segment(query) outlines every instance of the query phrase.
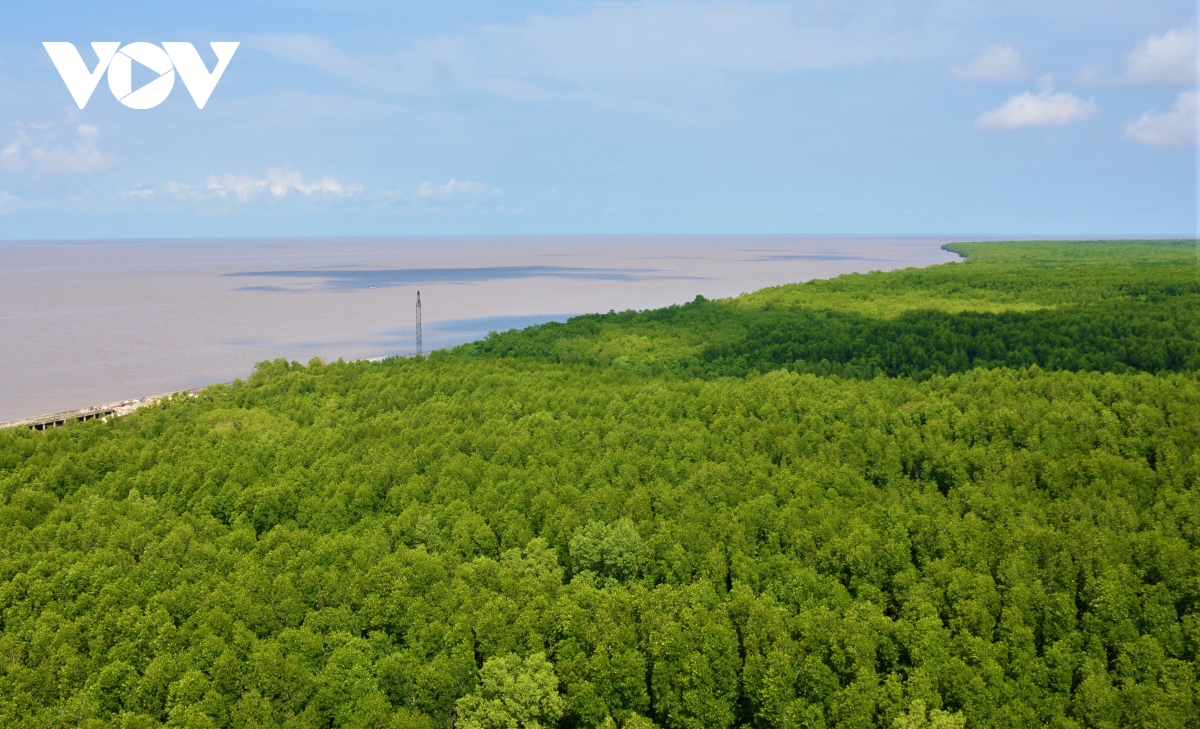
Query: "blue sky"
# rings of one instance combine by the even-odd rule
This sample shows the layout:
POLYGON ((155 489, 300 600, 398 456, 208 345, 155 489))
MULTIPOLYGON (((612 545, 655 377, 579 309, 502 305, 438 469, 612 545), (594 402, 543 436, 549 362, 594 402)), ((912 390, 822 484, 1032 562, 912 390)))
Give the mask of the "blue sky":
POLYGON ((792 233, 1002 235, 1193 235, 1197 224, 1195 3, 1184 0, 1000 0, 509 2, 364 2, 241 2, 9 4, 0 33, 0 239, 326 235, 631 233, 792 233), (41 42, 72 41, 91 67, 91 41, 192 41, 212 68, 211 40, 242 43, 204 109, 197 109, 180 81, 162 105, 139 111, 121 105, 102 81, 83 111, 78 110, 41 42))

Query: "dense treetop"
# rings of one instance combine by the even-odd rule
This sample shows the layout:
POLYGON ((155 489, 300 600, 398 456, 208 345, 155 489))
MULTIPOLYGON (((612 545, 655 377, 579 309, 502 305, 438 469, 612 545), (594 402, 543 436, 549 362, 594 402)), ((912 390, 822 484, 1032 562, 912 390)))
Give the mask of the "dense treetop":
POLYGON ((675 373, 687 376, 739 376, 778 369, 870 378, 878 374, 924 377, 984 367, 1038 366, 1049 369, 1131 372, 1194 371, 1200 367, 1200 259, 1191 241, 1143 242, 957 244, 947 247, 967 257, 965 262, 920 269, 858 275, 771 288, 729 300, 709 301, 699 297, 692 303, 656 310, 576 317, 568 322, 493 335, 456 351, 458 357, 501 356, 534 357, 550 361, 613 364, 647 374, 675 373))
POLYGON ((1195 250, 1169 244, 970 244, 965 263, 777 288, 722 302, 582 319, 509 334, 429 358, 378 363, 263 363, 249 379, 108 422, 88 422, 46 432, 0 431, 0 725, 17 727, 1195 727, 1200 725, 1200 382, 1188 359, 1147 367, 1142 357, 1169 331, 1182 348, 1195 342, 1195 250), (994 317, 993 332, 1030 331, 1031 352, 1053 359, 1013 367, 916 365, 891 375, 885 351, 824 360, 852 377, 804 372, 819 365, 802 357, 771 367, 778 348, 815 346, 809 323, 857 316, 866 331, 896 322, 931 361, 968 351, 976 330, 946 323, 967 350, 932 340, 911 317, 994 317), (1056 340, 1020 317, 1115 311, 1111 341, 1072 332, 1082 314, 1053 330, 1056 340), (706 358, 711 341, 727 343, 733 353, 706 358))

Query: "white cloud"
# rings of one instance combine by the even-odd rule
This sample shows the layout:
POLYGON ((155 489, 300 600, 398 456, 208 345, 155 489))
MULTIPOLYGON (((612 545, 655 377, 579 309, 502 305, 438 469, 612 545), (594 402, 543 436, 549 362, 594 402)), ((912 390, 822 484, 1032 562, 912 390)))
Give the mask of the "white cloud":
POLYGON ((231 195, 241 200, 248 200, 256 193, 266 189, 269 183, 265 180, 252 178, 246 175, 225 174, 221 179, 212 174, 206 181, 205 189, 211 197, 225 197, 231 195))
POLYGON ((24 169, 25 163, 22 153, 24 145, 22 140, 17 140, 4 147, 0 152, 0 171, 16 171, 24 169))
POLYGON ((13 195, 6 191, 0 191, 0 214, 4 214, 21 207, 23 201, 20 197, 13 195))
POLYGON ((23 131, 20 137, 0 150, 0 171, 18 171, 31 167, 42 174, 83 174, 106 171, 116 165, 120 158, 116 154, 101 152, 96 143, 101 131, 94 125, 83 123, 76 125, 77 140, 72 148, 52 147, 45 143, 35 143, 23 131))
POLYGON ((1161 35, 1149 37, 1143 40, 1126 57, 1126 70, 1119 79, 1127 83, 1153 85, 1194 85, 1197 81, 1198 60, 1197 49, 1197 34, 1195 28, 1185 27, 1170 30, 1161 35))
POLYGON ((207 180, 203 190, 183 183, 168 183, 165 189, 176 197, 233 197, 243 201, 248 200, 260 193, 269 193, 277 198, 283 198, 293 191, 306 196, 317 195, 346 196, 355 194, 362 189, 354 185, 344 186, 334 177, 324 176, 311 183, 305 183, 300 172, 286 167, 268 168, 265 178, 256 178, 245 175, 226 174, 222 178, 212 174, 207 180))
POLYGON ((341 196, 352 193, 357 190, 347 191, 336 179, 326 175, 311 184, 305 184, 300 173, 289 168, 268 168, 267 172, 268 190, 277 197, 285 197, 289 191, 295 191, 305 195, 311 195, 315 193, 323 193, 341 196))
POLYGON ((418 186, 416 193, 420 198, 448 199, 452 196, 461 194, 474 195, 481 195, 490 191, 496 191, 483 182, 458 181, 453 178, 443 185, 435 185, 429 182, 423 182, 418 186))
POLYGON ((954 78, 961 81, 1018 81, 1029 77, 1031 70, 1028 64, 1018 51, 1012 45, 994 45, 989 47, 965 65, 952 68, 951 73, 954 78))
POLYGON ((976 128, 987 130, 1003 130, 1029 126, 1059 126, 1090 118, 1097 113, 1098 108, 1093 99, 1084 100, 1068 92, 1053 92, 1052 81, 1048 76, 1039 81, 1039 91, 1035 93, 1027 92, 1010 97, 1004 104, 980 115, 975 123, 976 128))
MULTIPOLYGON (((623 108, 664 116, 687 117, 679 104, 689 93, 705 95, 736 86, 738 74, 788 74, 816 70, 935 59, 977 48, 978 30, 1015 18, 1058 24, 1079 22, 1128 25, 1131 9, 1113 0, 1099 3, 974 0, 601 0, 568 4, 554 11, 528 14, 511 21, 402 42, 383 50, 364 51, 308 34, 264 34, 247 38, 247 46, 325 74, 372 96, 356 113, 371 117, 399 111, 379 99, 394 95, 450 90, 491 95, 522 103, 580 103, 599 108, 623 108)), ((1004 43, 985 48, 978 56, 949 70, 954 77, 966 81, 1017 81, 1031 76, 1031 65, 1012 45, 1004 43)), ((1163 57, 1177 58, 1181 40, 1194 46, 1194 31, 1182 29, 1144 40, 1130 56, 1129 81, 1162 76, 1163 57)), ((1095 114, 1095 102, 1074 99, 1072 94, 1030 94, 1010 101, 1060 114, 1027 114, 1029 119, 1077 119, 1095 114)), ((331 100, 323 113, 337 118, 344 105, 331 100)), ((983 123, 1002 124, 1000 109, 983 123)), ((287 115, 292 121, 308 117, 303 113, 287 115)))
POLYGON ((154 196, 156 191, 152 188, 137 184, 133 188, 120 190, 118 194, 124 198, 135 198, 145 200, 154 196))
POLYGON ((1136 141, 1150 145, 1196 145, 1198 133, 1198 106, 1200 106, 1200 93, 1194 90, 1180 92, 1170 110, 1163 112, 1153 109, 1145 113, 1138 119, 1128 124, 1126 128, 1126 136, 1136 141))

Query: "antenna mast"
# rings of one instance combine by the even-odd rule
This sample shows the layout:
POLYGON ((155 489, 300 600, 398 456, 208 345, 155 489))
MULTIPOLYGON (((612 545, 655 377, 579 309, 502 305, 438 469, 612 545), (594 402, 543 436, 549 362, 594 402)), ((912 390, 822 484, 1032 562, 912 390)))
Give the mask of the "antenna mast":
POLYGON ((416 301, 416 356, 422 356, 422 312, 420 294, 418 290, 416 301))

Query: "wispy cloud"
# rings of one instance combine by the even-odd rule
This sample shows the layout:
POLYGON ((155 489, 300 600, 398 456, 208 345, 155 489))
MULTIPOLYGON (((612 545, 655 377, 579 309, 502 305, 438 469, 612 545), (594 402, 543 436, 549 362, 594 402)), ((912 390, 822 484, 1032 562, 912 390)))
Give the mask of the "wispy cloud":
POLYGON ((363 189, 355 185, 344 185, 337 179, 327 175, 306 184, 301 173, 289 167, 272 167, 267 169, 265 177, 228 173, 222 176, 210 175, 202 185, 177 182, 168 182, 161 188, 166 195, 177 200, 216 198, 228 198, 244 202, 263 195, 271 198, 284 198, 293 193, 305 196, 332 197, 344 197, 358 194, 363 189))
POLYGON ((30 169, 43 174, 85 174, 109 170, 119 162, 117 154, 100 151, 96 146, 101 131, 93 124, 79 123, 75 128, 77 139, 72 147, 51 146, 47 141, 36 141, 23 131, 17 139, 0 149, 0 171, 18 171, 30 169))
MULTIPOLYGON (((305 34, 265 34, 248 37, 247 46, 342 80, 348 87, 379 93, 452 90, 496 95, 516 101, 541 102, 558 99, 588 103, 612 102, 610 94, 596 93, 593 87, 708 79, 716 75, 747 72, 778 73, 860 66, 882 61, 932 58, 949 46, 961 11, 947 10, 937 3, 917 8, 911 0, 833 3, 732 0, 636 0, 581 4, 562 14, 533 14, 520 21, 465 29, 460 34, 426 37, 388 54, 357 54, 342 49, 326 38, 305 34)), ((712 88, 702 82, 694 88, 712 88)))
POLYGON ((1143 144, 1163 146, 1174 145, 1180 146, 1196 144, 1199 119, 1200 93, 1193 89, 1179 93, 1172 107, 1167 112, 1160 112, 1156 108, 1146 112, 1138 119, 1128 124, 1126 128, 1126 136, 1143 144))
POLYGON ((288 168, 268 168, 265 179, 255 178, 245 175, 227 174, 219 178, 215 175, 210 176, 206 182, 205 189, 211 196, 218 197, 233 196, 240 200, 247 200, 262 192, 268 192, 275 197, 282 198, 293 192, 305 195, 319 194, 341 196, 355 193, 357 189, 344 188, 338 180, 329 176, 324 176, 312 183, 305 184, 300 172, 288 168))
POLYGON ((446 184, 438 185, 428 182, 423 182, 416 188, 416 196, 423 198, 430 198, 444 200, 457 195, 480 195, 490 192, 497 192, 494 188, 490 188, 486 183, 481 182, 461 181, 451 178, 446 184))
POLYGON ((307 182, 301 172, 289 167, 270 167, 263 176, 241 173, 227 173, 223 175, 211 175, 201 183, 168 182, 157 187, 139 184, 116 193, 120 198, 137 200, 204 201, 226 200, 241 203, 257 200, 280 200, 291 197, 313 200, 356 199, 362 204, 387 207, 395 203, 406 203, 414 206, 435 205, 459 200, 474 206, 474 200, 500 194, 500 189, 483 182, 451 179, 444 183, 423 182, 416 186, 390 190, 369 190, 354 184, 344 184, 336 178, 328 175, 307 182))
POLYGON ((4 214, 12 211, 22 206, 22 199, 6 191, 0 191, 0 214, 4 214))
POLYGON ((123 198, 130 198, 144 200, 154 197, 156 191, 153 187, 149 187, 144 185, 138 184, 132 188, 119 190, 118 195, 123 198))
POLYGON ((950 74, 956 79, 962 81, 1019 81, 1028 78, 1031 73, 1030 66, 1018 51, 1011 45, 998 44, 990 46, 965 65, 953 67, 950 74))
POLYGON ((1195 28, 1184 27, 1170 30, 1160 35, 1148 37, 1140 42, 1126 57, 1126 69, 1119 79, 1123 82, 1134 84, 1178 86, 1197 84, 1198 62, 1197 34, 1195 28))
POLYGON ((1037 93, 1027 92, 1011 97, 998 107, 983 113, 975 122, 976 128, 984 130, 1006 130, 1030 126, 1059 126, 1090 118, 1097 113, 1098 108, 1093 99, 1084 100, 1068 92, 1054 92, 1051 80, 1045 77, 1040 84, 1041 88, 1037 93))
POLYGON ((24 154, 24 144, 23 140, 19 139, 4 147, 0 152, 0 171, 15 171, 24 169, 25 165, 24 154))
POLYGON ((398 94, 430 87, 450 87, 462 80, 472 63, 465 38, 430 38, 422 40, 409 47, 388 55, 352 55, 341 50, 329 39, 306 34, 261 34, 249 37, 247 45, 284 60, 300 64, 339 79, 351 87, 367 91, 398 94))
POLYGON ((743 71, 787 72, 863 65, 878 61, 929 57, 948 35, 938 8, 931 5, 915 13, 913 3, 884 0, 871 3, 779 2, 650 0, 638 2, 606 2, 587 6, 583 12, 555 16, 535 15, 520 23, 486 28, 487 41, 515 52, 531 73, 581 82, 629 81, 743 71))
POLYGON ((219 123, 255 134, 313 128, 352 127, 367 123, 376 122, 405 113, 407 109, 403 105, 382 101, 377 95, 353 92, 345 93, 315 93, 291 89, 275 89, 259 94, 231 99, 217 107, 213 108, 214 116, 219 116, 219 123))

